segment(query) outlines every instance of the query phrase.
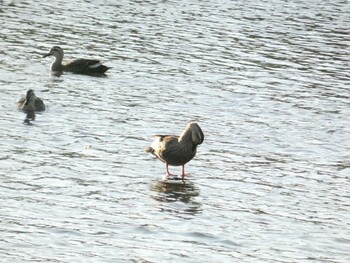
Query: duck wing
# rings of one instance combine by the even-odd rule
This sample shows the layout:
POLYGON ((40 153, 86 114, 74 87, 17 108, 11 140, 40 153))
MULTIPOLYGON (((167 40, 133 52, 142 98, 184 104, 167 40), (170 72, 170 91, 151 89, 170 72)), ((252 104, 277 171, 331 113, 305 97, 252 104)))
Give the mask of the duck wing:
POLYGON ((109 68, 109 67, 102 65, 100 61, 99 60, 85 59, 79 59, 66 63, 68 64, 64 65, 64 70, 67 71, 74 72, 72 73, 89 74, 102 73, 106 72, 109 68))
POLYGON ((17 104, 17 108, 19 109, 22 109, 23 105, 25 102, 25 96, 23 96, 18 100, 17 104))
POLYGON ((35 110, 38 111, 43 111, 45 110, 45 106, 42 100, 43 99, 37 98, 36 97, 35 104, 35 110))
POLYGON ((169 162, 169 160, 173 159, 176 154, 177 154, 178 148, 178 142, 179 136, 169 135, 156 135, 157 139, 152 143, 151 147, 155 149, 155 152, 158 157, 162 160, 166 162, 169 162))

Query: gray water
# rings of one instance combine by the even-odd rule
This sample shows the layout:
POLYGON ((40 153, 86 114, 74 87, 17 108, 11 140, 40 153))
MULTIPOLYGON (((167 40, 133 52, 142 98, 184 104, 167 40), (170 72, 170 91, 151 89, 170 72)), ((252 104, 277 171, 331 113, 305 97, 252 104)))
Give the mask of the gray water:
MULTIPOLYGON (((155 1, 23 1, 0 1, 0 128, 0 257, 2 262, 350 262, 350 116, 349 1, 155 1), (198 147, 197 157, 185 166, 189 177, 185 184, 169 184, 161 181, 165 174, 165 165, 143 151, 151 144, 153 134, 180 134, 188 122, 193 120, 199 123, 205 135, 205 142, 198 147), (60 78, 49 73, 50 58, 41 58, 53 45, 60 45, 65 51, 65 60, 77 58, 96 58, 112 68, 104 78, 65 73, 60 78), (31 125, 23 124, 26 114, 16 109, 16 101, 31 87, 45 102, 48 110, 37 114, 31 125)), ((173 173, 180 174, 181 167, 170 167, 173 173)))

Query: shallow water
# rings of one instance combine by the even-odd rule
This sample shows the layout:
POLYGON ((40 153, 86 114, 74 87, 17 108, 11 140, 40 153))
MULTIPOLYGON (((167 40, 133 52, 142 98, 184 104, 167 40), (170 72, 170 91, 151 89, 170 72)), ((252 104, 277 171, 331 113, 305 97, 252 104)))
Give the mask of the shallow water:
MULTIPOLYGON (((322 1, 293 2, 219 1, 102 1, 98 0, 61 3, 34 1, 0 1, 0 85, 1 135, 0 168, 0 254, 2 262, 42 261, 47 262, 349 262, 350 238, 350 175, 349 4, 344 0, 326 4, 322 1), (189 176, 185 184, 162 182, 166 166, 142 151, 152 142, 151 134, 180 134, 187 122, 197 120, 205 133, 205 142, 198 147, 197 157, 185 167, 189 176), (51 60, 41 58, 55 44, 65 49, 65 59, 84 57, 98 58, 112 68, 104 78, 69 74, 57 77, 50 74, 49 67, 51 60), (37 114, 29 126, 24 124, 25 114, 16 109, 16 102, 30 87, 45 101, 48 110, 37 114)), ((180 173, 181 167, 170 167, 173 173, 180 173)))

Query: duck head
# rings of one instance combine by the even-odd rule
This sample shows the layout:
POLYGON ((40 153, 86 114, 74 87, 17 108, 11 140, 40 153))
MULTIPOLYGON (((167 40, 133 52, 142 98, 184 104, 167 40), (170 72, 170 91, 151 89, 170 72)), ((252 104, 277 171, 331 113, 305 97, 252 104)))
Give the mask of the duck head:
POLYGON ((59 47, 59 46, 55 46, 51 48, 50 52, 44 55, 43 54, 43 58, 50 56, 54 56, 56 58, 63 58, 64 53, 62 49, 62 48, 59 47))
POLYGON ((190 122, 186 127, 182 134, 180 136, 179 141, 182 141, 191 140, 194 147, 195 147, 200 144, 204 141, 204 135, 200 127, 197 123, 193 122, 190 122))
POLYGON ((204 140, 204 135, 200 127, 197 123, 193 122, 192 122, 188 124, 186 130, 191 130, 192 134, 192 140, 195 145, 197 145, 201 144, 204 140))
POLYGON ((33 90, 31 89, 29 89, 26 94, 25 101, 24 105, 28 106, 30 104, 34 104, 36 96, 35 95, 33 90))

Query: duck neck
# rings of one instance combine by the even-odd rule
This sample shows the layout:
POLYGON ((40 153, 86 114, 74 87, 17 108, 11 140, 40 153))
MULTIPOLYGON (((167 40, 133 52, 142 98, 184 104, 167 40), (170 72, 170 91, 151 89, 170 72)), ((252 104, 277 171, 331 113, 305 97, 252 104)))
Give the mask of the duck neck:
POLYGON ((30 98, 27 98, 23 106, 23 109, 28 110, 33 110, 35 109, 34 105, 35 105, 36 96, 35 95, 31 95, 33 96, 30 96, 30 98))
POLYGON ((180 142, 186 143, 192 139, 192 134, 191 130, 186 130, 180 135, 179 139, 179 143, 180 142))
POLYGON ((54 71, 62 71, 63 68, 62 63, 62 59, 64 58, 55 57, 55 58, 52 64, 51 65, 51 70, 54 71))

